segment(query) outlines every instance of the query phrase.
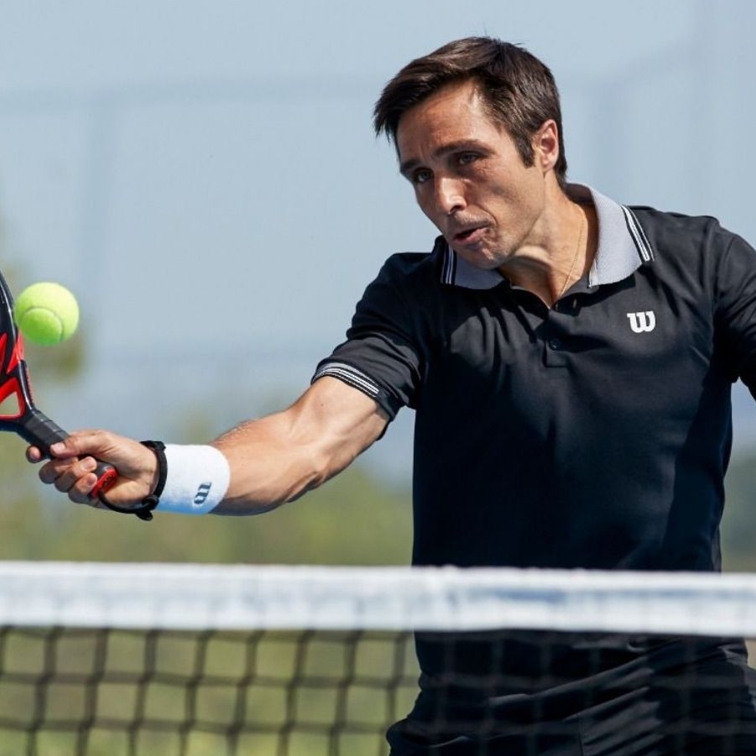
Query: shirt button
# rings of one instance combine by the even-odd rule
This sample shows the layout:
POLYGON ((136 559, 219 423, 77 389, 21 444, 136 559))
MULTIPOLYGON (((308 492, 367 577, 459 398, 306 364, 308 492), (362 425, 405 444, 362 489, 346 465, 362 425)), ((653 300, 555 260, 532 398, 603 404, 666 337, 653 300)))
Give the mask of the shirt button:
POLYGON ((562 299, 554 304, 553 309, 558 312, 568 313, 575 310, 577 307, 578 300, 577 297, 571 297, 568 299, 562 299))
POLYGON ((560 339, 556 338, 552 338, 548 340, 548 346, 553 350, 559 350, 563 348, 563 343, 560 339))

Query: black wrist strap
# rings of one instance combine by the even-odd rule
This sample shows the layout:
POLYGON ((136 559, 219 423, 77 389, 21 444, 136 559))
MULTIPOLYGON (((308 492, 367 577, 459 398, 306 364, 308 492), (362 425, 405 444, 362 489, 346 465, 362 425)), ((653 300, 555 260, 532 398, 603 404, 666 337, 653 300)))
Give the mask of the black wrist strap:
POLYGON ((98 498, 104 506, 111 510, 119 513, 136 515, 140 519, 148 521, 153 519, 152 511, 156 508, 159 502, 159 498, 164 489, 167 476, 167 462, 165 454, 165 446, 163 442, 147 440, 140 442, 146 447, 152 450, 156 456, 158 477, 154 492, 143 499, 140 505, 133 507, 123 507, 114 504, 107 499, 104 493, 100 493, 98 498))

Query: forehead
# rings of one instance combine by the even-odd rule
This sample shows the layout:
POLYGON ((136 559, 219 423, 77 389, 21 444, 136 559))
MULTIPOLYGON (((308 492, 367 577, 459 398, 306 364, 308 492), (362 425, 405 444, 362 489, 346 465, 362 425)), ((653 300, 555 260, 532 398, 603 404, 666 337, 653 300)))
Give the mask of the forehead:
POLYGON ((482 94, 474 82, 467 81, 448 85, 406 111, 399 121, 396 137, 396 145, 400 162, 410 159, 420 159, 422 155, 442 148, 444 144, 462 142, 466 140, 499 142, 508 138, 507 131, 493 120, 482 94))

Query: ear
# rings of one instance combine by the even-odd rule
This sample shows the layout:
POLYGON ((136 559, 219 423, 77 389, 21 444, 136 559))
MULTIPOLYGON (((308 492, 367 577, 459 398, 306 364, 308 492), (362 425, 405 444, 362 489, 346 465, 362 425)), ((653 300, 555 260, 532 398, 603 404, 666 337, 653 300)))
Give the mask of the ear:
POLYGON ((534 135, 532 143, 534 158, 534 164, 540 167, 544 174, 553 169, 557 162, 560 153, 558 128, 556 123, 552 118, 544 122, 544 123, 534 135))

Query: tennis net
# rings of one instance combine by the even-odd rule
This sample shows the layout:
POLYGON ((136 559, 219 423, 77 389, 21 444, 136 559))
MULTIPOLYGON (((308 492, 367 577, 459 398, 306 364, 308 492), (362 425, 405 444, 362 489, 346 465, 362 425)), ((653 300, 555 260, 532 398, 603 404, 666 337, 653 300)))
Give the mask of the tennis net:
POLYGON ((747 712, 752 710, 743 665, 729 663, 739 652, 731 638, 756 637, 756 578, 744 575, 433 568, 365 568, 0 562, 0 756, 172 756, 377 756, 389 753, 385 731, 417 705, 419 671, 415 652, 424 660, 423 690, 412 723, 392 730, 397 753, 541 756, 562 751, 559 744, 584 737, 592 721, 612 723, 606 732, 595 726, 590 735, 606 753, 654 753, 659 737, 672 744, 668 753, 715 753, 752 753, 745 744, 756 742, 747 712))

